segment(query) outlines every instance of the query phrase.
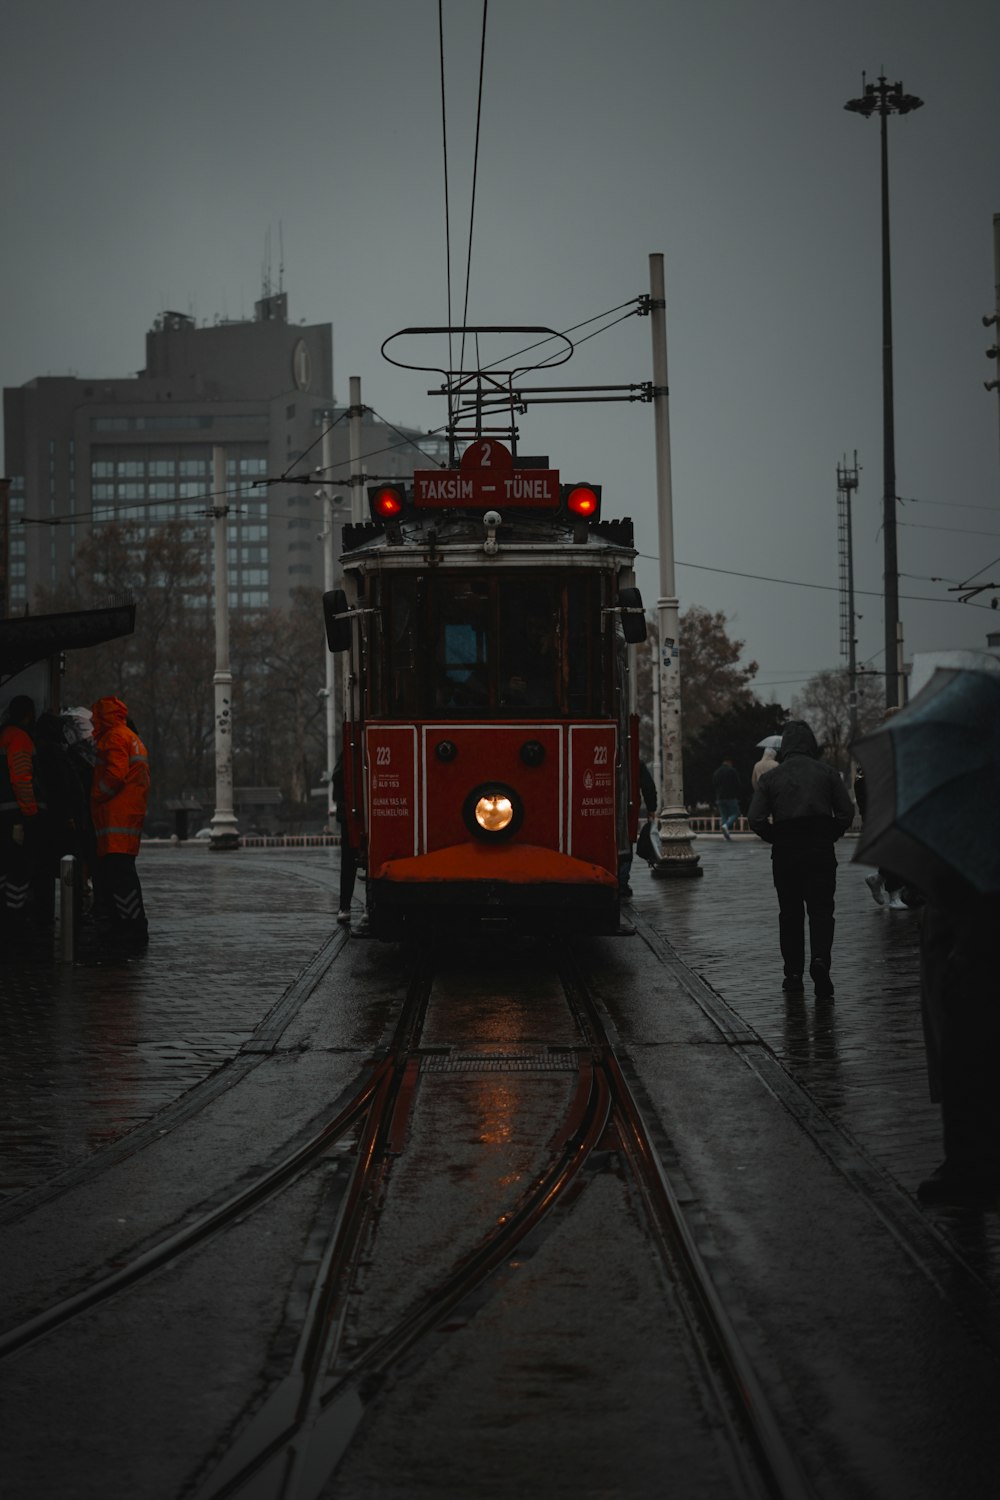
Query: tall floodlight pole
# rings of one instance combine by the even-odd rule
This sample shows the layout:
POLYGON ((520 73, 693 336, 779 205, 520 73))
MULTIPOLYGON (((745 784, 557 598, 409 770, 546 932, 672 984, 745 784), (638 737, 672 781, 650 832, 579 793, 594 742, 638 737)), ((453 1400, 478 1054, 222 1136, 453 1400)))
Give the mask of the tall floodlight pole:
POLYGON ((657 605, 660 665, 659 682, 660 739, 662 759, 662 794, 659 828, 663 856, 652 869, 655 876, 700 876, 703 872, 692 846, 693 836, 684 802, 681 727, 681 669, 679 645, 679 606, 675 588, 665 295, 664 256, 653 252, 649 257, 654 416, 658 512, 660 596, 657 605))
MULTIPOLYGON (((214 521, 214 572, 216 661, 214 676, 215 738, 215 809, 211 823, 210 850, 229 850, 239 848, 238 827, 234 812, 233 782, 232 687, 229 646, 228 548, 227 521, 229 506, 224 503, 216 503, 211 510, 214 521)), ((213 448, 213 491, 216 502, 223 500, 227 489, 225 451, 220 445, 213 448)))
POLYGON ((888 84, 884 73, 874 85, 863 85, 863 96, 846 101, 845 108, 868 117, 877 112, 880 118, 881 164, 882 316, 883 374, 883 499, 885 656, 886 708, 894 708, 900 704, 900 647, 896 521, 896 481, 895 466, 889 198, 887 121, 890 114, 906 114, 922 106, 923 100, 904 93, 902 83, 888 84))
POLYGON ((838 508, 841 574, 841 652, 847 659, 848 683, 849 745, 858 738, 857 674, 856 657, 852 523, 852 495, 859 487, 857 452, 855 451, 853 468, 847 468, 846 460, 837 467, 838 508))

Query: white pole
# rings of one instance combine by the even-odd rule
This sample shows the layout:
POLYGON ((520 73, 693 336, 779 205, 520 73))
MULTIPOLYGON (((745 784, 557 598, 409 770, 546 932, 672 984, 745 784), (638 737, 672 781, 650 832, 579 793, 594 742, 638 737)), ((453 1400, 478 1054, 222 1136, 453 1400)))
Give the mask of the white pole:
POLYGON ((693 836, 683 798, 679 633, 679 606, 675 588, 670 437, 664 267, 663 254, 650 254, 650 313, 653 373, 653 408, 655 432, 659 543, 659 571, 660 595, 657 605, 660 662, 659 687, 663 790, 659 830, 664 856, 653 869, 656 876, 701 875, 700 858, 692 849, 693 836))
POLYGON ((220 446, 213 446, 214 534, 214 569, 216 665, 213 679, 215 708, 215 810, 211 823, 210 849, 226 850, 239 848, 238 830, 233 801, 232 732, 232 677, 229 654, 228 547, 227 527, 228 505, 224 503, 226 484, 225 450, 220 446))
MULTIPOLYGON (((327 831, 336 831, 333 774, 337 758, 337 723, 336 662, 334 654, 324 648, 326 741, 327 831)), ((324 591, 329 592, 335 584, 335 542, 334 497, 331 489, 327 483, 322 490, 324 526, 323 536, 324 550, 324 591)), ((324 475, 328 480, 333 466, 333 440, 329 422, 323 434, 321 454, 324 475)))
POLYGON ((658 796, 663 785, 660 703, 660 674, 658 652, 651 652, 651 679, 653 758, 652 774, 656 784, 658 796))
MULTIPOLYGON (((356 524, 365 520, 364 471, 362 461, 362 424, 361 377, 349 377, 349 445, 351 493, 351 521, 356 524)), ((343 654, 342 700, 342 715, 344 724, 356 722, 355 693, 361 666, 359 633, 356 633, 353 650, 343 654)), ((345 780, 345 795, 349 801, 355 796, 356 785, 349 787, 345 780)))

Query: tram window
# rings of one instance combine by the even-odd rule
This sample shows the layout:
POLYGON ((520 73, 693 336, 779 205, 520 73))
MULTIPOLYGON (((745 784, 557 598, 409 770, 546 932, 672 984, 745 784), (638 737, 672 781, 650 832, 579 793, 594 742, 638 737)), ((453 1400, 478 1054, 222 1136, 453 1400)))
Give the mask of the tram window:
POLYGON ((597 602, 594 598, 594 591, 583 578, 570 579, 567 586, 567 627, 568 707, 571 715, 592 713, 597 705, 592 700, 591 685, 596 689, 598 685, 593 679, 591 653, 595 632, 593 628, 597 602))
POLYGON ((560 624, 559 591, 550 581, 525 579, 514 584, 501 596, 500 623, 498 638, 498 696, 501 709, 527 708, 550 713, 559 711, 558 675, 560 624))
MULTIPOLYGON (((391 592, 387 591, 389 606, 386 627, 387 654, 385 688, 388 713, 411 716, 417 712, 419 700, 418 659, 418 643, 420 638, 418 592, 418 579, 403 574, 395 580, 391 592)), ((376 701, 382 696, 377 692, 376 701)))
POLYGON ((437 707, 461 709, 485 707, 489 704, 489 685, 487 644, 491 611, 489 584, 485 581, 441 577, 438 581, 438 606, 435 638, 435 698, 437 707))

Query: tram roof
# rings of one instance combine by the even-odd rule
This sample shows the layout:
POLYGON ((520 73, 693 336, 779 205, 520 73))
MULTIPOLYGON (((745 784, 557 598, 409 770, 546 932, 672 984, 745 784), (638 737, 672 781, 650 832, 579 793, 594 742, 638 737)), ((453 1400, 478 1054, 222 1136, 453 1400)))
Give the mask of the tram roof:
POLYGON ((444 518, 439 515, 394 525, 374 521, 344 526, 343 566, 362 569, 368 566, 406 570, 433 562, 468 567, 538 567, 603 568, 629 566, 636 555, 631 519, 600 521, 579 526, 514 515, 495 528, 496 552, 486 552, 487 530, 482 513, 457 515, 453 513, 444 518))

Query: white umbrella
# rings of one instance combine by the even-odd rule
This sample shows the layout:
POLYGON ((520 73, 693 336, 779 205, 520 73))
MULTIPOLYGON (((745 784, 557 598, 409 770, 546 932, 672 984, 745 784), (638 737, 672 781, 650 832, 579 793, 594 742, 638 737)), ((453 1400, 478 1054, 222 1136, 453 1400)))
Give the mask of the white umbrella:
POLYGON ((779 749, 783 738, 780 734, 776 734, 764 737, 761 741, 757 742, 757 748, 766 749, 779 749))

